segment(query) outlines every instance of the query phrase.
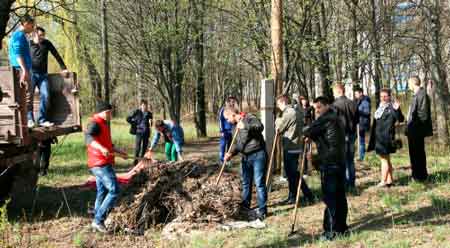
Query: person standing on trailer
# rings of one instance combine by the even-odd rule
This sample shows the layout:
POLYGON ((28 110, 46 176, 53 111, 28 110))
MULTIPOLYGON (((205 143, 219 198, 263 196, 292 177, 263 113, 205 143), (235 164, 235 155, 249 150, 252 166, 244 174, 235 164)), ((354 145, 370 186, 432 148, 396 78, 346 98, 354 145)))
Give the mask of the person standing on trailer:
MULTIPOLYGON (((61 69, 61 73, 66 74, 69 72, 62 58, 52 43, 46 37, 46 32, 44 28, 37 26, 33 38, 30 43, 32 62, 32 82, 30 92, 34 95, 36 87, 39 89, 40 99, 39 110, 38 125, 44 127, 50 127, 55 124, 48 120, 47 110, 48 110, 50 98, 48 72, 48 56, 49 52, 52 54, 58 63, 61 69)), ((28 119, 34 122, 33 105, 32 105, 28 112, 28 119)))

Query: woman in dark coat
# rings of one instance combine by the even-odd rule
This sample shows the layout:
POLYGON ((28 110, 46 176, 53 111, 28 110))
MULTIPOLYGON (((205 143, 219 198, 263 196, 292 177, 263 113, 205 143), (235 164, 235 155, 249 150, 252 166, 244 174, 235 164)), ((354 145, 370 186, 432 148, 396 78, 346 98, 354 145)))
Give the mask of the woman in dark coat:
POLYGON ((390 154, 396 152, 395 131, 395 122, 404 122, 404 117, 400 108, 400 103, 396 100, 393 104, 391 101, 391 93, 390 89, 382 89, 380 92, 380 104, 374 115, 373 125, 368 150, 369 151, 375 150, 376 154, 380 157, 381 163, 381 180, 378 187, 391 186, 393 181, 393 169, 390 158, 390 154))

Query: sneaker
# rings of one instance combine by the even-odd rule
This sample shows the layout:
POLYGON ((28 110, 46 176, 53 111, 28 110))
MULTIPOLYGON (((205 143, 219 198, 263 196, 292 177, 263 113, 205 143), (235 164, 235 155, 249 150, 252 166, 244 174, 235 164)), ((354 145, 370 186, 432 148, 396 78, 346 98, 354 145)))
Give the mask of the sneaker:
POLYGON ((381 182, 377 184, 376 187, 381 188, 386 187, 386 183, 382 182, 381 182))
POLYGON ((267 213, 262 213, 258 211, 256 213, 256 219, 260 221, 264 221, 266 219, 267 215, 267 213))
POLYGON ((35 126, 35 122, 32 120, 28 120, 27 124, 28 128, 34 128, 35 126))
POLYGON ((92 222, 91 226, 94 232, 107 233, 108 233, 108 232, 104 224, 98 224, 94 222, 96 221, 92 222))
POLYGON ((278 181, 281 183, 287 183, 288 182, 287 178, 280 176, 278 181))
POLYGON ((241 213, 248 214, 246 213, 250 212, 254 210, 247 205, 243 203, 240 203, 239 208, 239 212, 241 213))
POLYGON ((54 123, 48 122, 50 121, 46 121, 41 123, 40 122, 39 126, 44 127, 50 127, 54 126, 54 123))

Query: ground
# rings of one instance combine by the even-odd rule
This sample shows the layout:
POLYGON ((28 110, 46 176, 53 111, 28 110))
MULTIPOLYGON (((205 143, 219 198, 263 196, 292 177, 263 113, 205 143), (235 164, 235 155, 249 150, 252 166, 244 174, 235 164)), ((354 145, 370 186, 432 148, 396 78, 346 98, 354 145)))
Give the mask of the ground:
MULTIPOLYGON (((378 182, 379 174, 379 162, 373 154, 369 155, 365 161, 357 163, 357 192, 348 195, 349 210, 348 222, 352 231, 350 235, 331 242, 323 242, 318 240, 321 230, 323 203, 319 200, 313 204, 306 206, 302 202, 298 214, 296 229, 296 234, 290 236, 292 207, 276 205, 287 195, 286 184, 277 183, 269 194, 269 216, 266 221, 268 228, 261 230, 250 229, 235 231, 208 230, 194 233, 185 239, 170 242, 161 240, 161 231, 156 229, 148 230, 144 236, 116 235, 105 235, 90 233, 88 226, 91 221, 87 214, 87 208, 92 205, 95 197, 94 191, 81 187, 89 175, 85 164, 86 158, 82 135, 74 134, 60 140, 60 144, 54 147, 54 155, 48 177, 40 177, 36 195, 30 196, 30 206, 20 211, 13 209, 9 211, 9 222, 5 222, 5 217, 0 219, 0 247, 69 247, 304 247, 450 247, 450 159, 447 153, 429 145, 428 167, 431 175, 428 183, 422 184, 411 181, 407 150, 403 149, 394 155, 393 163, 396 186, 389 189, 381 189, 374 187, 378 182)), ((203 139, 193 142, 194 138, 193 125, 186 125, 187 143, 185 151, 186 157, 203 157, 208 159, 217 160, 218 138, 203 139)), ((125 147, 131 154, 132 148, 132 137, 128 135, 126 123, 114 120, 112 130, 117 146, 125 147)), ((320 200, 319 177, 315 171, 306 179, 316 195, 320 200)), ((131 161, 118 160, 117 171, 125 171, 131 167, 131 161)), ((208 131, 210 136, 217 135, 217 126, 208 131)), ((239 159, 235 159, 233 169, 238 170, 239 159)), ((158 158, 162 159, 161 151, 158 158)), ((279 179, 276 175, 275 182, 279 179)))

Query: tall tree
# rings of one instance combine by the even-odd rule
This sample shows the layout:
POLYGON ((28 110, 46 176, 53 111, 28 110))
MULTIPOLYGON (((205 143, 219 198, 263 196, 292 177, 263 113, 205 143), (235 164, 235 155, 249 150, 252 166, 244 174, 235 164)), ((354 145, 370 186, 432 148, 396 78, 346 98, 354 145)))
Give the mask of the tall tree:
POLYGON ((204 64, 205 57, 204 53, 205 35, 204 29, 205 23, 205 0, 191 0, 193 7, 194 14, 195 18, 193 28, 194 26, 194 44, 196 75, 196 83, 195 106, 195 123, 196 127, 197 137, 203 137, 207 136, 206 117, 205 89, 205 77, 204 64))
POLYGON ((283 68, 283 7, 283 0, 272 0, 271 15, 271 27, 272 55, 272 59, 271 70, 273 79, 275 83, 276 95, 282 94, 283 86, 283 74, 282 76, 283 68))
POLYGON ((447 74, 442 57, 442 45, 441 24, 440 17, 442 10, 442 4, 440 0, 432 0, 426 11, 427 12, 430 24, 431 44, 430 42, 431 57, 432 77, 437 89, 436 91, 437 97, 436 101, 437 119, 437 128, 439 141, 447 146, 450 144, 449 129, 449 110, 448 106, 449 102, 449 91, 447 81, 447 74))
POLYGON ((109 103, 110 101, 110 62, 108 40, 108 30, 107 7, 107 0, 101 0, 101 17, 102 51, 103 70, 104 76, 103 80, 104 92, 104 100, 109 103))

